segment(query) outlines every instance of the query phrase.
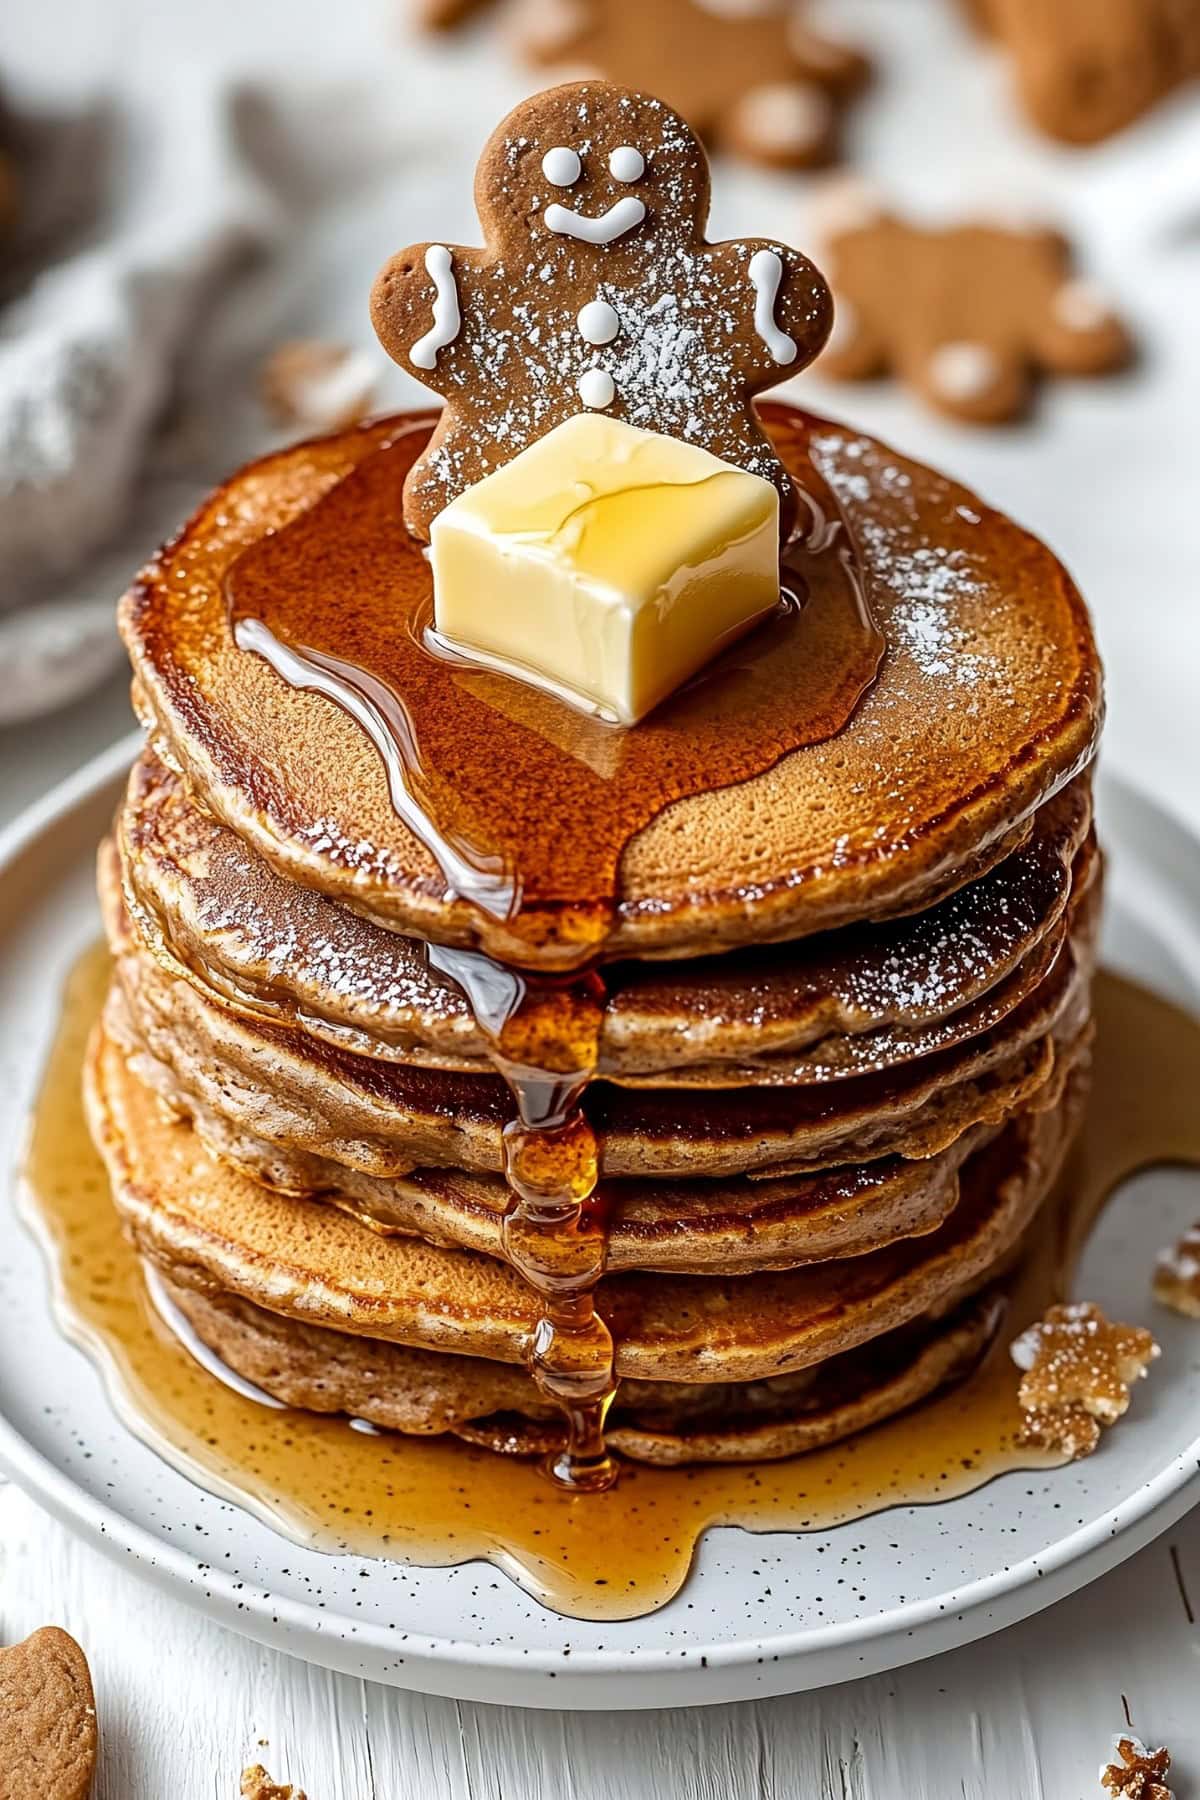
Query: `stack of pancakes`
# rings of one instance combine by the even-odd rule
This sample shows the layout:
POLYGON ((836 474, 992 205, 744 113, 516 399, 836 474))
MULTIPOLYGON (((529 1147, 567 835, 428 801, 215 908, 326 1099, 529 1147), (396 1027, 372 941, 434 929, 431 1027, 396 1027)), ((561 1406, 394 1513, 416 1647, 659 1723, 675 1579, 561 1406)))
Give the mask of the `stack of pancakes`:
MULTIPOLYGON (((598 1076, 584 1103, 599 1135, 609 1240, 597 1306, 614 1334, 618 1383, 608 1440, 627 1455, 663 1462, 783 1456, 837 1438, 909 1405, 971 1366, 997 1328, 1005 1284, 1058 1170, 1087 1091, 1091 977, 1100 883, 1088 774, 1101 720, 1100 673, 1083 603, 1047 549, 965 491, 867 439, 807 422, 804 451, 837 497, 887 648, 878 678, 843 730, 742 783, 676 801, 625 846, 609 944, 598 1076)), ((233 642, 224 584, 239 555, 316 506, 385 441, 377 425, 280 452, 234 477, 147 570, 121 611, 148 741, 99 864, 114 976, 87 1073, 90 1114, 123 1220, 179 1316, 229 1366, 290 1405, 347 1413, 402 1432, 449 1432, 505 1450, 544 1450, 561 1437, 559 1416, 524 1368, 540 1306, 503 1254, 503 1130, 516 1108, 466 996, 427 953, 430 942, 504 955, 503 926, 454 893, 391 803, 386 769, 352 717, 328 697, 294 688, 233 642)), ((799 481, 806 471, 781 409, 765 409, 799 481)), ((577 897, 564 892, 546 910, 545 945, 577 897)))

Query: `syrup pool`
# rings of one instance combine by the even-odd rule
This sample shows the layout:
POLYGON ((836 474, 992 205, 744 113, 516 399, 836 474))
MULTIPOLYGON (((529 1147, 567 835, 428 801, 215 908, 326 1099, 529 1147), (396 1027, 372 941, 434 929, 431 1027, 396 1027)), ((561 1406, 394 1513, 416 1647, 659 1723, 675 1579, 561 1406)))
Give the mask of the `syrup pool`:
MULTIPOLYGON (((569 1493, 547 1482, 536 1465, 443 1440, 426 1441, 352 1430, 348 1421, 264 1405, 220 1381, 191 1356, 152 1302, 136 1255, 124 1239, 83 1114, 79 1079, 88 1035, 99 1013, 108 973, 106 953, 89 951, 72 975, 33 1121, 23 1180, 23 1207, 51 1256, 62 1328, 99 1361, 125 1419, 172 1465, 311 1548, 437 1567, 482 1558, 503 1569, 547 1606, 571 1616, 598 1620, 637 1617, 664 1605, 683 1585, 699 1538, 711 1526, 734 1523, 752 1531, 820 1532, 887 1507, 945 1501, 1012 1470, 1051 1467, 1057 1459, 1018 1447, 1017 1378, 1005 1348, 1014 1334, 1067 1291, 1081 1246, 1106 1196, 1126 1177, 1158 1163, 1200 1165, 1200 1023, 1130 982, 1106 973, 1096 983, 1097 1050, 1092 1102, 1077 1148, 1043 1216, 993 1349, 968 1380, 910 1414, 839 1445, 782 1463, 658 1470, 627 1462, 619 1485, 599 1493, 569 1493)), ((1146 1244, 1146 1282, 1156 1245, 1146 1244)))

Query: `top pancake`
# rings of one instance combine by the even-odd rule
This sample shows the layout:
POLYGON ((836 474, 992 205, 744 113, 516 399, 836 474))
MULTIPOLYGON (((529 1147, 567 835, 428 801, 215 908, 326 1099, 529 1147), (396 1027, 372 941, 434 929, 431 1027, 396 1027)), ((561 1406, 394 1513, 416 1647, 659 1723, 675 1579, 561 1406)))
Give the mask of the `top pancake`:
MULTIPOLYGON (((857 434, 778 406, 762 413, 796 480, 832 490, 857 555, 873 612, 887 645, 878 678, 840 733, 787 754, 760 775, 672 802, 624 844, 606 955, 697 956, 729 945, 776 940, 927 905, 994 863, 1035 808, 1091 759, 1101 720, 1100 672, 1086 611, 1065 570, 1043 545, 959 486, 857 434)), ((289 686, 261 659, 234 646, 225 583, 240 555, 313 509, 307 541, 322 542, 325 497, 338 577, 327 595, 332 621, 353 615, 355 560, 379 549, 342 541, 355 526, 336 490, 404 428, 394 419, 301 445, 252 464, 217 491, 125 597, 120 616, 143 707, 163 756, 186 774, 207 806, 279 870, 303 885, 344 900, 387 928, 548 967, 579 960, 578 909, 596 897, 547 885, 523 907, 520 926, 454 895, 435 859, 394 811, 382 760, 361 729, 336 702, 289 686)), ((558 833, 587 836, 588 819, 561 813, 555 792, 520 795, 521 768, 496 768, 497 789, 545 810, 558 833)), ((464 742, 500 715, 464 674, 461 695, 464 742)), ((430 580, 418 546, 395 533, 387 553, 408 586, 430 580)))

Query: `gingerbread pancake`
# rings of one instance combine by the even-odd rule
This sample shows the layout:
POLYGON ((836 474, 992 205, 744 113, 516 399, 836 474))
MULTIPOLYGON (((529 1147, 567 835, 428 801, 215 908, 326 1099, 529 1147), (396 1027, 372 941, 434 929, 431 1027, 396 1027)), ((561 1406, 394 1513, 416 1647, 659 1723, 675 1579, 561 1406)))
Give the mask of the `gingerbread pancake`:
MULTIPOLYGON (((169 975, 139 942, 115 879, 115 860, 107 849, 101 854, 101 890, 109 939, 117 961, 112 1026, 169 1074, 168 1102, 187 1111, 191 1094, 231 1121, 287 1149, 323 1154, 382 1175, 406 1174, 425 1164, 498 1173, 502 1163, 500 1135, 516 1106, 499 1075, 455 1072, 359 1056, 304 1033, 236 1014, 191 982, 169 975)), ((1068 941, 1026 999, 990 1029, 944 1050, 866 1076, 783 1085, 766 1078, 752 1088, 630 1088, 599 1081, 592 1087, 588 1110, 604 1136, 604 1171, 611 1176, 738 1175, 821 1165, 900 1150, 911 1137, 925 1155, 993 1110, 1009 1086, 1018 1096, 1046 1078, 1053 1058, 1052 1035, 1071 1035, 1086 1011, 1100 883, 1089 878, 1071 903, 1068 941)))
MULTIPOLYGON (((862 926, 789 945, 672 965, 613 964, 600 1042, 599 1073, 628 1083, 732 1085, 782 1079, 828 1079, 908 1060, 976 1033, 1012 1011, 1046 972, 1061 943, 1068 895, 1085 870, 1071 874, 1091 820, 1088 782, 1079 778, 1036 813, 1029 839, 989 873, 925 913, 879 926, 862 926)), ((489 1045, 463 992, 421 945, 279 875, 226 827, 194 806, 178 776, 149 754, 136 763, 117 825, 123 887, 137 935, 170 974, 187 977, 205 995, 251 1018, 295 1026, 339 1048, 407 1063, 477 1073, 488 1070, 489 1045)))
MULTIPOLYGON (((174 1282, 235 1295, 273 1313, 365 1337, 498 1362, 520 1363, 539 1315, 536 1298, 509 1266, 469 1251, 434 1247, 409 1237, 381 1237, 329 1206, 274 1195, 212 1156, 188 1124, 167 1118, 152 1092, 134 1076, 120 1047, 98 1029, 87 1063, 87 1100, 92 1133, 106 1161, 118 1210, 137 1244, 174 1282)), ((811 1268, 730 1278, 631 1274, 608 1276, 599 1289, 598 1306, 613 1331, 619 1377, 682 1382, 757 1381, 817 1364, 924 1316, 948 1312, 1008 1265, 1053 1178, 1081 1104, 1085 1048, 1062 1060, 1062 1103, 1025 1111, 965 1165, 960 1202, 939 1230, 862 1256, 811 1268)))
MULTIPOLYGON (((150 1282, 165 1317, 187 1344, 195 1338, 229 1368, 286 1405, 319 1412, 341 1412, 387 1430, 420 1435, 450 1433, 503 1454, 541 1454, 562 1444, 562 1427, 529 1375, 508 1365, 427 1351, 303 1323, 238 1298, 174 1282, 157 1272, 150 1282)), ((1004 1311, 1001 1296, 987 1292, 940 1319, 918 1322, 811 1368, 753 1383, 668 1383, 631 1379, 619 1385, 607 1433, 614 1448, 636 1460, 660 1464, 764 1460, 799 1454, 843 1438, 905 1409, 966 1372, 987 1346, 1004 1311)))
MULTIPOLYGON (((999 1024, 962 1044, 880 1073, 800 1086, 708 1089, 628 1089, 597 1083, 589 1097, 589 1114, 601 1135, 603 1171, 610 1177, 669 1178, 732 1176, 825 1167, 857 1158, 934 1154, 971 1126, 1000 1119, 1051 1077, 1058 1043, 1076 1033, 1086 1016, 1091 968, 1091 908, 1077 935, 1028 998, 999 1024)), ((196 1100, 223 1118, 235 1133, 267 1138, 282 1151, 318 1154, 381 1177, 403 1176, 428 1165, 499 1174, 503 1166, 501 1134, 517 1108, 500 1076, 448 1073, 355 1056, 289 1030, 240 1019, 201 997, 192 984, 167 978, 152 957, 112 932, 119 959, 109 1027, 150 1060, 166 1101, 186 1113, 196 1100)))
POLYGON ((774 941, 925 907, 984 872, 1027 834, 1032 813, 1091 760, 1101 722, 1100 670, 1085 609, 1066 571, 1042 544, 963 488, 856 432, 774 404, 761 415, 806 505, 810 531, 794 577, 797 605, 675 697, 634 732, 620 734, 506 677, 440 664, 417 640, 431 600, 429 565, 400 522, 398 495, 430 428, 414 417, 381 421, 274 454, 232 477, 146 569, 120 608, 141 707, 163 760, 184 773, 205 807, 286 878, 350 905, 385 928, 547 967, 591 956, 697 956, 733 945, 774 941), (258 646, 282 646, 274 661, 235 643, 234 624, 251 618, 258 646))

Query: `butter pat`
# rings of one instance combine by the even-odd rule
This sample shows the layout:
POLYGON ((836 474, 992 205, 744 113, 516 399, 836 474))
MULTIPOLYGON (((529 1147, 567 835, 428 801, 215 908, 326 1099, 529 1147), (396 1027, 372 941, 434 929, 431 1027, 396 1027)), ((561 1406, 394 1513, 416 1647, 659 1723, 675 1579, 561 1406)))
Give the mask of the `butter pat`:
POLYGON ((449 645, 488 666, 498 667, 628 726, 643 716, 778 602, 778 495, 772 484, 692 445, 595 413, 570 418, 446 506, 431 525, 435 629, 449 645))

